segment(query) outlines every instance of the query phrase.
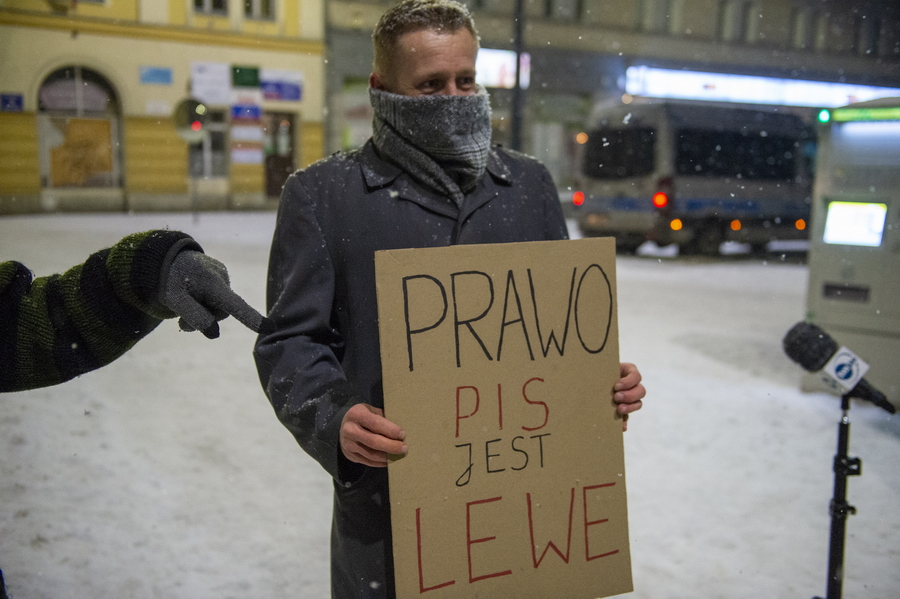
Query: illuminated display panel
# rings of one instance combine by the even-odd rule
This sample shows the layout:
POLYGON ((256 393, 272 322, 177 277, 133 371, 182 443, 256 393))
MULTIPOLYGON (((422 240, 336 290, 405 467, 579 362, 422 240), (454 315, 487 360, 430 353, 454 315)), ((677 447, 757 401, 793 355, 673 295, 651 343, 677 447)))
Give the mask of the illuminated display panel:
POLYGON ((880 247, 882 240, 887 211, 887 205, 882 203, 870 203, 833 201, 828 204, 823 239, 824 243, 873 247, 880 247))
POLYGON ((632 95, 666 98, 797 106, 827 107, 832 108, 885 97, 900 96, 900 89, 894 88, 739 75, 654 68, 645 66, 633 66, 626 69, 626 92, 632 95))
MULTIPOLYGON (((502 88, 511 89, 515 87, 515 76, 516 52, 508 50, 482 48, 478 51, 476 62, 477 82, 485 87, 502 88)), ((528 89, 530 80, 530 57, 529 53, 523 53, 521 60, 520 85, 521 89, 528 89)))
POLYGON ((900 120, 900 107, 873 107, 871 108, 841 108, 835 109, 832 113, 832 118, 836 121, 840 122, 859 121, 877 121, 900 120))

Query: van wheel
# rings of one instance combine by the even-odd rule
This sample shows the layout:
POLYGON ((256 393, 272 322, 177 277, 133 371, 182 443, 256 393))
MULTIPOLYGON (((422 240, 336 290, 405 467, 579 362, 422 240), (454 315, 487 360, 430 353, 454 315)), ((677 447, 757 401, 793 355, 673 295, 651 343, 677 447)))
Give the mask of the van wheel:
POLYGON ((679 248, 681 254, 688 255, 719 255, 721 245, 724 241, 724 236, 720 226, 714 223, 702 225, 696 230, 694 236, 686 243, 679 248))
POLYGON ((627 236, 616 236, 616 252, 622 254, 634 254, 639 246, 643 244, 645 240, 642 236, 638 237, 638 236, 629 235, 627 236))

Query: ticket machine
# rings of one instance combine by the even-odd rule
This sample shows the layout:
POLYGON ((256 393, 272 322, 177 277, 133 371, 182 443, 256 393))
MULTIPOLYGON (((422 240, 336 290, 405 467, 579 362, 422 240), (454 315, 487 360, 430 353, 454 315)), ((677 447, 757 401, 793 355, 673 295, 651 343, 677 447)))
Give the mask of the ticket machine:
MULTIPOLYGON (((810 233, 807 320, 817 325, 868 363, 870 368, 865 378, 900 408, 900 98, 890 98, 822 111, 819 116, 820 127, 810 233)), ((819 375, 807 374, 803 382, 804 391, 823 390, 819 375)))

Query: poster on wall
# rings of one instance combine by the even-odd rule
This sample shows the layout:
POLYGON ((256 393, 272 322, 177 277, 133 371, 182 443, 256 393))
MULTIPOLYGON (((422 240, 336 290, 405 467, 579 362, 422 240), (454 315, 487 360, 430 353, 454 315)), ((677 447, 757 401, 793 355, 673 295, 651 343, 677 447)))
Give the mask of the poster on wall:
POLYGON ((264 68, 260 70, 260 86, 262 89, 263 95, 266 100, 280 101, 298 101, 302 100, 303 80, 302 72, 297 71, 270 69, 264 68))
POLYGON ((228 63, 198 62, 191 62, 191 96, 204 103, 212 105, 229 105, 231 98, 231 67, 228 63))
POLYGON ((619 372, 614 239, 591 239, 383 251, 376 254, 376 277, 386 417, 403 427, 409 454, 393 460, 388 466, 397 598, 492 597, 594 599, 632 591, 622 429, 611 395, 619 372))
POLYGON ((143 65, 139 67, 139 79, 141 84, 148 85, 155 85, 168 86, 173 84, 173 73, 172 69, 168 67, 146 66, 143 65))
POLYGON ((230 156, 232 164, 250 164, 261 165, 264 161, 263 138, 263 94, 260 84, 260 69, 256 67, 233 65, 231 69, 231 105, 230 156))

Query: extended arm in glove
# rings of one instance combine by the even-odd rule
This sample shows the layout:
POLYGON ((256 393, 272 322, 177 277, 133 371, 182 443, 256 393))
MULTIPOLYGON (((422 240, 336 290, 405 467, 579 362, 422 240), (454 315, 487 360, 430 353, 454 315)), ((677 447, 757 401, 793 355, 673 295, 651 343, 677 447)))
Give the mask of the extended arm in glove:
POLYGON ((199 330, 210 340, 219 336, 218 321, 230 315, 255 332, 269 332, 274 328, 272 324, 231 289, 227 269, 221 262, 201 252, 184 249, 175 256, 161 282, 160 302, 180 316, 179 325, 185 331, 199 330))

